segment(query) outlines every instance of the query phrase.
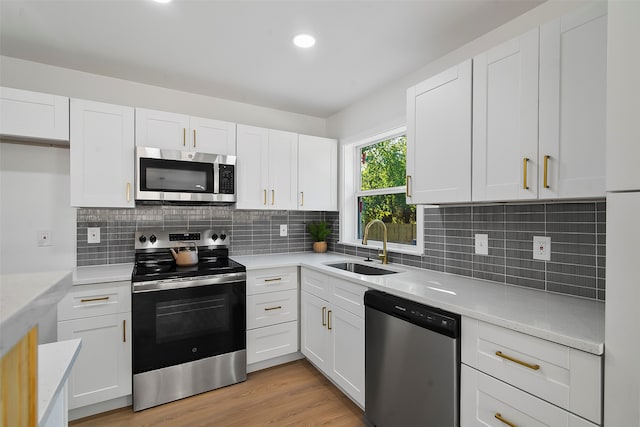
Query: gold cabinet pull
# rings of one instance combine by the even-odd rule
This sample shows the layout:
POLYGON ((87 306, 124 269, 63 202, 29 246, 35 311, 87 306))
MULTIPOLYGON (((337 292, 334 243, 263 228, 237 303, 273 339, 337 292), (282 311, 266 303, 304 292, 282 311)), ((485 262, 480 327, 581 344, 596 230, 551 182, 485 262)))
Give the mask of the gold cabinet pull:
POLYGON ((412 195, 410 193, 410 183, 411 177, 412 176, 408 175, 406 177, 406 197, 412 197, 412 195))
POLYGON ((196 145, 196 131, 194 128, 193 133, 193 146, 195 149, 196 145))
POLYGON ((523 160, 523 189, 528 190, 529 188, 527 182, 527 178, 528 172, 527 174, 527 169, 529 158, 526 158, 526 156, 523 160))
POLYGON ((265 188, 263 191, 263 205, 267 206, 267 191, 265 188))
POLYGON ((324 305, 322 308, 322 326, 326 326, 325 315, 326 311, 326 307, 324 305))
POLYGON ((183 146, 186 146, 186 128, 183 128, 183 146))
POLYGON ((530 364, 528 363, 515 358, 504 354, 500 351, 496 351, 495 354, 497 356, 526 367, 533 370, 539 370, 540 368, 541 367, 537 364, 530 364))
POLYGON ((263 310, 268 311, 282 309, 282 306, 277 306, 273 307, 268 307, 263 310))
POLYGON ((548 161, 550 157, 549 155, 545 155, 544 157, 543 168, 543 187, 546 188, 550 188, 548 184, 548 161))
POLYGON ((271 205, 274 205, 275 201, 275 190, 273 189, 271 190, 272 196, 271 201, 271 205))
POLYGON ((327 315, 327 326, 328 330, 332 330, 331 323, 331 316, 332 310, 328 310, 327 315))
POLYGON ((304 206, 304 192, 301 192, 301 206, 304 206))
POLYGON ((98 301, 102 301, 109 300, 109 296, 104 296, 106 297, 89 298, 85 299, 81 299, 81 303, 98 301))
POLYGON ((494 417, 503 423, 509 426, 510 427, 517 427, 517 425, 509 421, 502 417, 503 416, 499 413, 495 413, 494 417))
POLYGON ((129 202, 130 202, 130 192, 131 186, 130 182, 127 182, 126 187, 126 201, 129 202))
POLYGON ((126 320, 123 320, 123 342, 127 343, 126 342, 126 320))
POLYGON ((264 282, 271 282, 280 281, 283 279, 280 277, 276 277, 278 278, 264 279, 264 282))

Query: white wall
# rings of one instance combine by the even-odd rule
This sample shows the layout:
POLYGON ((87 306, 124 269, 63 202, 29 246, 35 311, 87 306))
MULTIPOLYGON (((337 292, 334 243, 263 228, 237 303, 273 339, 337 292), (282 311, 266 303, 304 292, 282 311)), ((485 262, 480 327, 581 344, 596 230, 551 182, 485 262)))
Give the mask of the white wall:
POLYGON ((406 89, 444 70, 486 50, 538 26, 582 5, 586 1, 563 1, 549 0, 538 7, 457 49, 439 59, 371 94, 327 119, 327 134, 344 142, 367 137, 377 133, 404 125, 406 121, 406 89))
POLYGON ((70 269, 75 268, 76 226, 76 210, 70 207, 69 192, 69 150, 64 148, 14 144, 3 141, 0 144, 0 270, 1 274, 24 272, 70 269), (42 247, 37 246, 37 235, 40 230, 49 230, 52 246, 42 247))
POLYGON ((0 56, 0 85, 16 88, 135 107, 142 107, 234 122, 319 136, 325 136, 326 128, 326 119, 278 110, 175 90, 53 66, 4 56, 0 56))
POLYGON ((605 375, 604 426, 640 426, 640 341, 637 336, 640 325, 640 252, 637 245, 640 240, 640 181, 636 165, 640 154, 640 55, 640 2, 614 1, 609 2, 608 23, 607 101, 607 237, 606 303, 605 322, 605 375))

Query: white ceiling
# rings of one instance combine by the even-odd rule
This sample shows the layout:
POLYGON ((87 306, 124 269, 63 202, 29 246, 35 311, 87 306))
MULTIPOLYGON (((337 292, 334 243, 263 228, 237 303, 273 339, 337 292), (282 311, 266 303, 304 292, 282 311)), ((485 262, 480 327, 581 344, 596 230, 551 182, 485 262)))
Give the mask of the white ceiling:
POLYGON ((0 0, 0 54, 7 56, 170 88, 321 117, 327 117, 390 82, 407 74, 540 4, 541 0, 336 1, 229 1, 175 0, 167 5, 144 0, 86 0, 66 1, 0 0), (291 45, 292 36, 300 32, 312 33, 318 40, 312 50, 302 50, 291 45))

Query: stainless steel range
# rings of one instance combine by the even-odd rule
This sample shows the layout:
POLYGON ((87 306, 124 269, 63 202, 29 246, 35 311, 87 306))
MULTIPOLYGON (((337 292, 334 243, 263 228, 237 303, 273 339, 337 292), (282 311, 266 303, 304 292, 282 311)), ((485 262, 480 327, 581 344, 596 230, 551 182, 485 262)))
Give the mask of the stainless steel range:
POLYGON ((159 230, 146 230, 135 234, 135 262, 132 279, 133 379, 133 410, 137 411, 228 385, 246 380, 246 268, 228 258, 229 238, 222 232, 216 233, 210 230, 176 232, 159 230))

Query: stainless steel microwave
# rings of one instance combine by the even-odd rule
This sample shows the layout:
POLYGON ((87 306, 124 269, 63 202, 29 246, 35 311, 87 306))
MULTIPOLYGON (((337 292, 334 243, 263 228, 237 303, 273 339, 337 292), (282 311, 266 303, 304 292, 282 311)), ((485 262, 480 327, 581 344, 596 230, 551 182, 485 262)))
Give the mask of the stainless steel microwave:
POLYGON ((235 185, 235 172, 236 156, 162 149, 146 147, 136 147, 136 162, 135 166, 136 184, 135 200, 143 202, 194 202, 227 204, 236 202, 235 185))

